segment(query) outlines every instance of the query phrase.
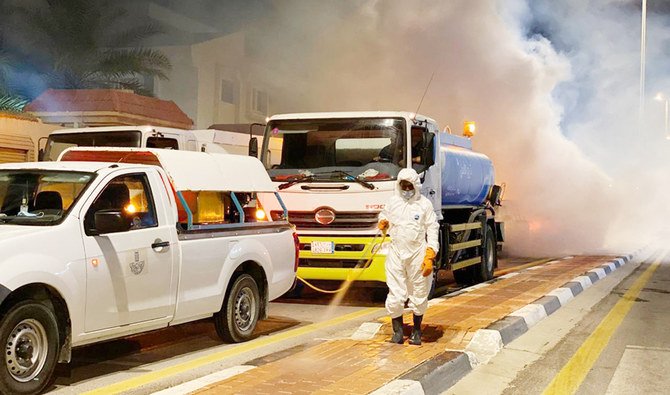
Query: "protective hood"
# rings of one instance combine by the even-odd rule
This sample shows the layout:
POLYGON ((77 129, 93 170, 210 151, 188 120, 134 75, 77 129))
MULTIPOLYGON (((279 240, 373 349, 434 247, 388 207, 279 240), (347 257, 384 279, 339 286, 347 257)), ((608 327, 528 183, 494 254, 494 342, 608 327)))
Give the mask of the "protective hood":
POLYGON ((400 185, 400 182, 404 180, 412 183, 414 187, 415 193, 413 197, 408 201, 415 201, 420 199, 421 193, 421 186, 420 177, 414 169, 409 168, 405 168, 400 171, 398 175, 397 180, 395 192, 397 196, 402 197, 400 185))

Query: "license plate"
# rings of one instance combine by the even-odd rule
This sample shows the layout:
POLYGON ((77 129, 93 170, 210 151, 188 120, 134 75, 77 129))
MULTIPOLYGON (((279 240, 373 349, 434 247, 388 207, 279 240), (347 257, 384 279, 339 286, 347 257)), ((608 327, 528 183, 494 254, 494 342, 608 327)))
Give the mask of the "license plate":
POLYGON ((314 254, 333 254, 334 250, 334 242, 322 241, 312 241, 311 244, 311 252, 314 254))

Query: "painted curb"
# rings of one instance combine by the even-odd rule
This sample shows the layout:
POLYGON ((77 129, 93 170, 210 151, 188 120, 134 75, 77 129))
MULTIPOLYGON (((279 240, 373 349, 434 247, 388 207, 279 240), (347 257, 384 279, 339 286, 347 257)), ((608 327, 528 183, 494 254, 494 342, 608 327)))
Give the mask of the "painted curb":
MULTIPOLYGON (((477 331, 464 351, 447 351, 425 362, 372 393, 376 395, 389 394, 438 394, 447 390, 478 365, 486 363, 506 345, 525 333, 534 325, 563 306, 584 290, 644 252, 647 248, 641 248, 628 255, 618 257, 577 277, 542 297, 483 329, 477 331)), ((483 285, 468 288, 459 293, 467 292, 484 286, 483 285)), ((510 277, 506 275, 495 280, 510 277)))
POLYGON ((423 394, 438 394, 444 391, 444 389, 452 386, 466 375, 472 370, 472 365, 467 353, 447 351, 419 365, 399 378, 401 380, 418 382, 423 390, 423 394))

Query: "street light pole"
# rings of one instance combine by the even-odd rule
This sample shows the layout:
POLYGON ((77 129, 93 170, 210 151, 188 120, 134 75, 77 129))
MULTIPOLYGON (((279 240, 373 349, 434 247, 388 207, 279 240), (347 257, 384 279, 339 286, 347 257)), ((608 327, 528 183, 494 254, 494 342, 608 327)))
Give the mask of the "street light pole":
POLYGON ((665 111, 664 116, 665 116, 664 120, 664 124, 665 134, 666 139, 670 140, 669 127, 669 113, 668 115, 669 107, 669 100, 667 97, 664 99, 665 111))
POLYGON ((644 117, 645 97, 645 69, 646 47, 646 22, 647 0, 642 0, 642 7, 641 30, 640 62, 640 89, 639 118, 641 123, 644 117))

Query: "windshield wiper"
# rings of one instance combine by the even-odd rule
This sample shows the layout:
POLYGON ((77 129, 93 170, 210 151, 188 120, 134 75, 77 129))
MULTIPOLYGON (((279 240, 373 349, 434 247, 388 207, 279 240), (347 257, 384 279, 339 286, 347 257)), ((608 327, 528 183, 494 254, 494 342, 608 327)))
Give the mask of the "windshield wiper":
POLYGON ((278 189, 282 190, 290 187, 296 184, 305 182, 309 182, 314 181, 315 177, 312 175, 300 175, 302 176, 297 176, 294 178, 289 179, 288 181, 278 186, 278 189))
POLYGON ((334 170, 330 172, 328 172, 332 175, 339 175, 342 180, 355 182, 371 190, 375 189, 375 186, 371 183, 362 180, 356 176, 354 176, 351 174, 345 171, 339 170, 334 170))

